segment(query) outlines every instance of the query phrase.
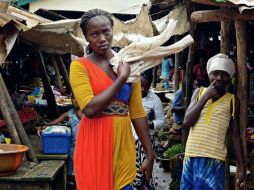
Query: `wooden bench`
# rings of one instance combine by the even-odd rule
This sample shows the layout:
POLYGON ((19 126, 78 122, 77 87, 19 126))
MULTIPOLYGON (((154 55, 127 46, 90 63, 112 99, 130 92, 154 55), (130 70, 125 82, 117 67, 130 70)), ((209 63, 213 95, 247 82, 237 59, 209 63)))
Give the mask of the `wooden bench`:
POLYGON ((19 169, 15 175, 10 176, 6 176, 0 177, 0 190, 65 190, 66 188, 66 172, 67 174, 66 168, 65 161, 61 160, 46 160, 48 161, 43 161, 38 164, 31 162, 27 162, 22 165, 19 169))

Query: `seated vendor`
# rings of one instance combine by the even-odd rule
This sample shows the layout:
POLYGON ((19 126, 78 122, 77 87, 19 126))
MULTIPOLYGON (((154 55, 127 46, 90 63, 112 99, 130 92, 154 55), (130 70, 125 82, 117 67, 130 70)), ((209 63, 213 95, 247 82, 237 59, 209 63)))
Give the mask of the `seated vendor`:
POLYGON ((174 99, 172 103, 171 112, 172 110, 173 115, 174 123, 172 127, 175 129, 180 129, 184 118, 185 107, 183 103, 182 102, 183 91, 182 88, 179 88, 175 94, 174 99))

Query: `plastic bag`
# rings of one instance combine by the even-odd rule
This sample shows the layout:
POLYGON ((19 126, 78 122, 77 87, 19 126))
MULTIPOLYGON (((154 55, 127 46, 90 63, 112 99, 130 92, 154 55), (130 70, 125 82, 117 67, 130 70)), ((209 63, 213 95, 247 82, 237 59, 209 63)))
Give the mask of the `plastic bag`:
POLYGON ((42 134, 70 134, 71 132, 70 128, 69 128, 65 126, 55 125, 56 126, 52 126, 45 128, 46 129, 42 130, 42 134))

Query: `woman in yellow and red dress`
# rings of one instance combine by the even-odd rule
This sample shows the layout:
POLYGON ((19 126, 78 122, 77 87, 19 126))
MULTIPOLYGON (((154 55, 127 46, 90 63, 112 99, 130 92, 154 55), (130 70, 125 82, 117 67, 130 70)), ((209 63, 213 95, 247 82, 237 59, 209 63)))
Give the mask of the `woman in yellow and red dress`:
POLYGON ((110 14, 102 10, 94 9, 85 13, 81 20, 80 27, 93 52, 86 57, 73 61, 71 65, 70 76, 70 80, 73 92, 84 116, 81 120, 78 132, 74 158, 74 172, 78 190, 110 190, 131 189, 131 184, 136 175, 135 158, 135 148, 131 125, 132 123, 144 147, 147 157, 142 166, 142 170, 146 175, 146 179, 150 180, 152 172, 154 154, 152 148, 148 128, 147 118, 143 108, 141 94, 141 86, 140 82, 130 84, 126 82, 130 72, 130 68, 128 64, 120 64, 116 75, 113 71, 108 61, 113 57, 111 49, 113 34, 112 28, 113 22, 110 14))

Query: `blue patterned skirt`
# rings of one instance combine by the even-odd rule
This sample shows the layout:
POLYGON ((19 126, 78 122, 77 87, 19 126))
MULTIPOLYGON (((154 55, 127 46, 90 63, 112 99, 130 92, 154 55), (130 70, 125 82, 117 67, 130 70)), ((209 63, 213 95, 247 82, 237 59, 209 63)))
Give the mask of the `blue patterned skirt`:
POLYGON ((197 157, 191 157, 186 159, 184 165, 181 180, 181 184, 180 189, 183 190, 224 190, 224 179, 225 163, 222 161, 217 160, 209 158, 197 157))

